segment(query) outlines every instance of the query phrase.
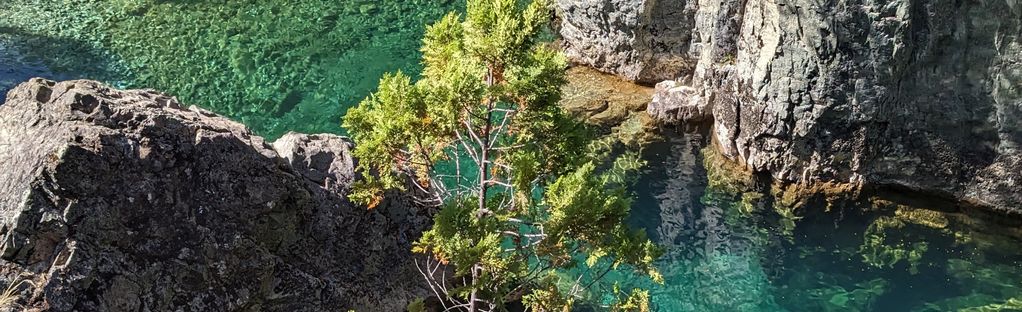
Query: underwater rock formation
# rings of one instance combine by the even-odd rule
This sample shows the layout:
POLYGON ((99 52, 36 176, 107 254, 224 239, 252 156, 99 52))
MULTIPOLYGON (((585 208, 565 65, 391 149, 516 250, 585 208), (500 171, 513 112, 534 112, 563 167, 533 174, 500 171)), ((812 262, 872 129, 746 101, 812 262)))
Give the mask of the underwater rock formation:
POLYGON ((714 138, 723 154, 757 172, 767 172, 780 182, 806 183, 833 182, 898 187, 959 199, 972 204, 1022 214, 1022 4, 1005 0, 978 2, 942 0, 910 1, 835 1, 826 3, 798 0, 670 2, 650 0, 558 3, 565 45, 571 59, 639 81, 636 68, 654 68, 649 61, 681 58, 680 63, 693 64, 691 72, 679 71, 669 89, 682 90, 651 104, 648 111, 667 121, 697 120, 705 116, 690 113, 703 106, 712 112, 714 138), (655 57, 657 51, 668 51, 671 57, 655 57))
POLYGON ((214 310, 317 311, 342 309, 401 310, 409 299, 424 294, 410 257, 410 243, 428 224, 428 217, 400 200, 391 200, 371 211, 351 204, 345 196, 355 176, 350 142, 338 136, 289 134, 271 145, 240 124, 195 107, 184 108, 173 97, 150 90, 119 91, 96 82, 84 80, 61 82, 34 79, 13 89, 0 111, 0 218, 3 240, 0 250, 0 275, 7 285, 28 279, 14 288, 18 305, 30 310, 79 311, 201 311, 214 310))

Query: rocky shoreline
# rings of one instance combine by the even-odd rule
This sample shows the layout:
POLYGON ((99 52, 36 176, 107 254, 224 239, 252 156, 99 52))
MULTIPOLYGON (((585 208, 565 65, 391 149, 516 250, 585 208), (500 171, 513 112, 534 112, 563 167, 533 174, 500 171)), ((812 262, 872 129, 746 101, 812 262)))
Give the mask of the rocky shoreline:
MULTIPOLYGON (((322 311, 346 307, 375 311, 399 311, 413 298, 430 296, 414 266, 411 244, 430 223, 430 215, 395 196, 372 210, 352 204, 346 197, 356 176, 350 141, 337 135, 289 133, 273 143, 251 133, 244 125, 195 107, 185 107, 171 96, 151 90, 118 90, 91 80, 57 82, 35 78, 12 89, 0 111, 0 259, 0 278, 16 298, 9 310, 101 311, 192 310, 322 311)), ((914 193, 953 200, 958 208, 969 207, 1019 221, 1022 211, 1022 6, 1004 0, 983 4, 945 0, 821 4, 803 0, 698 2, 645 0, 556 1, 564 51, 574 63, 618 76, 614 78, 583 67, 573 68, 564 106, 629 143, 646 141, 650 117, 668 126, 709 126, 710 145, 728 164, 715 169, 764 178, 780 204, 794 197, 860 191, 914 193)))
POLYGON ((3 231, 0 271, 6 285, 20 285, 13 293, 18 297, 11 309, 75 311, 206 310, 322 311, 345 307, 398 311, 410 300, 426 295, 410 253, 411 243, 430 222, 429 214, 395 198, 370 211, 345 199, 355 175, 348 139, 329 134, 311 135, 291 133, 272 143, 250 133, 245 126, 199 108, 182 106, 175 98, 150 90, 120 91, 90 80, 58 82, 34 78, 12 90, 0 111, 0 221, 3 231))
POLYGON ((658 85, 648 112, 665 123, 713 122, 713 142, 725 156, 753 172, 769 174, 777 183, 802 185, 807 189, 834 183, 874 187, 891 187, 950 198, 964 203, 1011 214, 1022 214, 1022 71, 1022 7, 1005 0, 982 4, 941 0, 819 4, 811 1, 731 1, 717 2, 633 0, 595 2, 557 1, 566 54, 576 63, 591 66, 638 82, 658 85))

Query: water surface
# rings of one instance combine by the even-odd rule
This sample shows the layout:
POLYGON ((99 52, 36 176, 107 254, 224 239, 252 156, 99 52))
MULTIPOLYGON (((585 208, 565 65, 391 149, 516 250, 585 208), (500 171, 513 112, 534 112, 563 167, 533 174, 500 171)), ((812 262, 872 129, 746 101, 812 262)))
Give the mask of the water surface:
POLYGON ((460 1, 440 0, 314 0, 287 1, 269 0, 222 0, 200 1, 165 0, 5 0, 0 5, 0 38, 16 46, 20 53, 7 49, 0 50, 0 68, 13 68, 15 73, 3 73, 0 89, 9 88, 11 82, 26 76, 42 76, 58 79, 86 77, 107 82, 119 87, 157 89, 178 96, 182 102, 196 104, 241 121, 258 133, 273 139, 288 131, 341 133, 340 118, 346 110, 373 90, 383 72, 401 70, 414 75, 420 70, 418 46, 425 26, 450 11, 459 9, 460 1), (12 60, 27 57, 31 63, 12 60))
MULTIPOLYGON (((644 154, 651 164, 635 189, 639 197, 632 223, 646 229, 652 238, 668 249, 659 266, 667 281, 663 287, 640 281, 641 286, 652 287, 653 303, 658 311, 1022 311, 1022 256, 1018 252, 1022 236, 1018 223, 972 212, 949 203, 919 195, 888 191, 829 202, 821 199, 788 206, 769 186, 754 186, 752 192, 715 180, 714 171, 729 170, 706 160, 705 136, 696 132, 668 135, 667 141, 649 146, 644 154)), ((619 274, 616 281, 635 284, 636 278, 619 274)))
MULTIPOLYGON (((622 273, 611 274, 611 282, 651 287, 655 311, 954 311, 971 308, 975 311, 1022 310, 1022 257, 1018 256, 1020 226, 999 224, 967 215, 952 205, 933 205, 915 195, 899 198, 898 193, 839 203, 817 201, 791 206, 778 202, 768 185, 745 190, 717 180, 715 173, 729 170, 706 161, 706 137, 697 131, 667 135, 665 141, 648 146, 644 152, 651 165, 634 190, 638 197, 632 222, 668 249, 659 265, 667 280, 662 286, 622 273)), ((185 1, 179 0, 7 0, 0 3, 0 91, 36 75, 56 79, 88 78, 101 80, 119 87, 155 88, 179 96, 183 102, 200 105, 244 122, 255 131, 272 139, 287 131, 339 133, 342 113, 372 91, 383 71, 419 72, 418 47, 423 25, 458 7, 460 1, 408 0, 304 0, 298 1, 250 0, 185 1)))

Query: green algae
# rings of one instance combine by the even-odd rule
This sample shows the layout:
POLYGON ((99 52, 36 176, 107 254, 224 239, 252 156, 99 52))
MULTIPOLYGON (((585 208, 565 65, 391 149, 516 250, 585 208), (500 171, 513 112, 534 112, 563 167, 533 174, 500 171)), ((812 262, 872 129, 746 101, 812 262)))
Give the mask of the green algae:
POLYGON ((973 259, 964 259, 952 258, 947 261, 946 269, 948 275, 956 285, 969 291, 964 295, 957 296, 925 304, 914 311, 921 312, 952 311, 968 311, 977 312, 1000 311, 1022 311, 1022 276, 1017 265, 1010 265, 990 263, 973 259))
POLYGON ((816 289, 809 291, 812 300, 810 302, 816 303, 818 309, 822 311, 870 311, 874 309, 874 305, 877 298, 885 293, 888 283, 882 279, 875 279, 860 283, 857 283, 853 289, 849 290, 839 286, 832 286, 816 289))
POLYGON ((928 243, 924 241, 909 241, 902 239, 888 237, 890 232, 904 230, 906 223, 900 219, 892 217, 883 216, 876 219, 866 230, 863 243, 859 249, 865 263, 875 267, 886 268, 894 268, 899 262, 904 261, 909 265, 909 271, 913 274, 918 273, 918 267, 923 256, 928 249, 928 243))
POLYGON ((960 311, 965 312, 989 312, 1018 311, 1022 311, 1022 298, 1011 298, 1004 302, 1000 303, 994 303, 980 306, 972 307, 965 308, 960 311))
POLYGON ((419 71, 417 46, 425 25, 458 6, 457 1, 409 0, 356 0, 346 1, 324 0, 280 1, 272 0, 197 2, 169 0, 60 0, 8 0, 0 8, 0 31, 56 72, 74 72, 78 75, 106 81, 120 87, 159 89, 179 97, 183 102, 200 105, 241 121, 258 133, 273 138, 287 131, 340 133, 339 121, 346 108, 360 100, 373 89, 383 72, 398 70, 413 74, 419 71), (56 40, 76 42, 56 49, 46 43, 56 40))
POLYGON ((735 194, 753 190, 755 184, 755 180, 752 174, 744 167, 730 160, 713 146, 707 146, 700 151, 703 157, 703 167, 706 168, 707 182, 707 187, 716 190, 717 192, 735 194))
POLYGON ((1002 298, 1007 298, 1022 297, 1022 274, 1019 273, 1019 267, 1011 265, 979 262, 974 259, 949 259, 946 266, 948 275, 952 277, 956 283, 964 288, 969 289, 977 293, 993 295, 1002 298))

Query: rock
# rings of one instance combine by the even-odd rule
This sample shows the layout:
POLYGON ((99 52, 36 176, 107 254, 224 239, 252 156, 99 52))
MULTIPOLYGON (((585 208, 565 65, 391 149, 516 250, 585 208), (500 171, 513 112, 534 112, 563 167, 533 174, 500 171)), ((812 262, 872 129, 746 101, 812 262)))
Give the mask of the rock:
POLYGON ((556 0, 557 14, 560 20, 560 34, 563 38, 565 52, 571 61, 593 67, 602 71, 619 75, 629 80, 652 85, 663 80, 675 78, 684 73, 690 72, 694 64, 688 61, 688 43, 692 40, 691 33, 695 2, 682 0, 673 1, 615 0, 592 1, 556 0))
POLYGON ((349 141, 338 136, 290 134, 271 145, 238 123, 194 107, 184 108, 172 97, 150 90, 119 91, 92 81, 54 82, 35 78, 14 88, 0 111, 0 226, 2 233, 0 275, 9 283, 26 277, 36 286, 20 288, 18 304, 29 310, 80 311, 162 311, 185 310, 319 311, 352 308, 362 310, 400 310, 411 299, 426 294, 411 260, 410 243, 428 224, 428 217, 396 198, 371 211, 351 204, 345 197, 355 176, 349 141))
POLYGON ((559 105, 567 111, 588 125, 596 126, 600 135, 607 135, 613 140, 629 146, 637 147, 642 144, 659 140, 659 136, 656 130, 657 122, 644 113, 653 94, 653 89, 624 80, 617 76, 600 72, 589 67, 575 66, 567 70, 567 84, 562 87, 562 98, 559 105))
POLYGON ((355 179, 354 161, 350 153, 353 143, 347 138, 331 134, 318 134, 312 135, 289 132, 273 143, 273 147, 293 168, 299 172, 309 181, 315 182, 316 186, 340 194, 346 194, 355 179))
POLYGON ((971 202, 1002 211, 1021 213, 1019 183, 1022 173, 1019 161, 1022 127, 1022 4, 1004 0, 978 2, 943 0, 850 1, 841 0, 824 3, 803 0, 729 1, 686 3, 685 14, 663 16, 655 23, 688 27, 663 34, 648 20, 624 17, 641 16, 632 9, 663 5, 659 0, 633 1, 631 7, 620 6, 619 0, 560 5, 571 14, 584 16, 577 21, 566 21, 562 34, 573 60, 605 60, 591 64, 631 78, 636 70, 621 70, 645 66, 645 58, 618 57, 630 50, 645 51, 641 44, 630 43, 627 39, 653 36, 648 42, 672 42, 666 51, 690 51, 679 55, 695 65, 690 73, 681 72, 676 84, 690 87, 676 97, 659 96, 679 103, 656 103, 649 111, 668 121, 686 120, 687 113, 673 113, 672 107, 706 107, 712 112, 714 139, 724 155, 758 172, 767 172, 780 182, 811 183, 838 182, 910 189, 971 202), (675 42, 676 38, 691 38, 686 42, 675 42))
POLYGON ((613 75, 602 73, 587 67, 578 66, 567 69, 567 83, 562 89, 561 107, 578 117, 587 123, 603 127, 611 127, 622 123, 635 113, 644 111, 649 103, 649 99, 653 94, 653 89, 635 84, 613 75))
POLYGON ((680 85, 677 81, 671 80, 657 83, 653 98, 647 109, 648 114, 653 117, 664 122, 671 123, 685 122, 692 123, 698 123, 712 119, 712 113, 707 101, 703 100, 697 89, 684 85, 680 85))

